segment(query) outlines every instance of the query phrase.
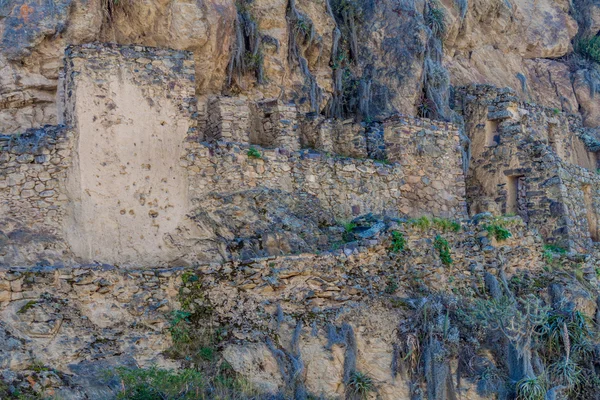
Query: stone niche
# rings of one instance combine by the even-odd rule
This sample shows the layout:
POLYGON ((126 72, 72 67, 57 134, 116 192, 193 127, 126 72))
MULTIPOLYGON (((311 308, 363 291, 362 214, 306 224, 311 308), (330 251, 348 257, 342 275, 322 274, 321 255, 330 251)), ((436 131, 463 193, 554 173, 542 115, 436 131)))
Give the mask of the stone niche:
POLYGON ((142 262, 149 265, 169 262, 177 258, 172 249, 165 246, 165 240, 184 218, 188 209, 187 172, 180 164, 188 131, 193 125, 192 115, 195 111, 194 86, 194 65, 191 53, 187 52, 131 46, 84 45, 67 49, 65 59, 65 122, 76 132, 73 150, 73 162, 67 175, 66 190, 70 202, 64 224, 65 237, 77 260, 84 262, 97 261, 123 265, 142 262))

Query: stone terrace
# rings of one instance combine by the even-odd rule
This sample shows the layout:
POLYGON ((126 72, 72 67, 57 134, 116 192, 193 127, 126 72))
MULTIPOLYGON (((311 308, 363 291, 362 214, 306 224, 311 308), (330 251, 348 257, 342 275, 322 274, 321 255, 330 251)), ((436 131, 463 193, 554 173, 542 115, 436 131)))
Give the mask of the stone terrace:
POLYGON ((67 48, 66 53, 62 108, 67 128, 47 128, 36 133, 40 146, 15 148, 6 137, 0 156, 0 208, 15 221, 4 230, 13 251, 0 254, 0 264, 65 263, 107 262, 112 264, 158 266, 197 263, 197 257, 214 257, 215 262, 229 259, 228 244, 207 248, 203 244, 223 241, 221 222, 211 217, 210 230, 194 219, 193 211, 216 206, 213 199, 242 194, 237 201, 245 201, 251 190, 262 188, 291 196, 305 197, 338 219, 347 220, 369 212, 387 216, 420 215, 460 218, 467 216, 457 128, 450 124, 401 116, 367 129, 363 124, 299 115, 294 105, 269 100, 253 103, 241 98, 209 98, 209 116, 204 131, 197 131, 193 60, 190 53, 145 47, 92 44, 67 48), (17 234, 24 228, 18 221, 29 223, 30 229, 51 234, 52 247, 38 237, 17 234), (248 153, 252 145, 261 157, 248 153))

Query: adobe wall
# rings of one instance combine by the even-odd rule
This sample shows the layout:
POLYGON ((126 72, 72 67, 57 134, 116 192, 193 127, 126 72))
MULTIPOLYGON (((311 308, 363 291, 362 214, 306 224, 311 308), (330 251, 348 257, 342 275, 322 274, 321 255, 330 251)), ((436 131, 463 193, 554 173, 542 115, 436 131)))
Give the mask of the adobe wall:
POLYGON ((186 170, 179 165, 188 131, 194 126, 192 116, 195 111, 194 82, 194 63, 191 53, 187 52, 132 46, 113 46, 93 44, 68 48, 66 52, 66 123, 77 132, 73 150, 73 163, 68 173, 67 194, 69 198, 68 215, 64 228, 67 240, 76 258, 86 262, 94 260, 118 264, 126 264, 141 259, 148 263, 160 263, 177 257, 171 250, 163 245, 165 236, 176 229, 188 210, 187 181, 186 170))
POLYGON ((471 215, 486 211, 498 214, 515 213, 521 215, 530 227, 537 229, 548 242, 579 251, 586 251, 591 245, 590 227, 594 223, 588 224, 588 213, 592 220, 596 220, 600 210, 595 200, 587 201, 583 193, 585 186, 594 200, 600 182, 595 165, 595 155, 581 139, 581 120, 554 110, 527 103, 519 103, 511 90, 482 85, 473 85, 459 89, 457 105, 465 118, 465 128, 472 142, 472 155, 471 166, 466 178, 468 191, 467 196, 471 215), (518 180, 517 204, 510 204, 514 201, 514 179, 518 180))

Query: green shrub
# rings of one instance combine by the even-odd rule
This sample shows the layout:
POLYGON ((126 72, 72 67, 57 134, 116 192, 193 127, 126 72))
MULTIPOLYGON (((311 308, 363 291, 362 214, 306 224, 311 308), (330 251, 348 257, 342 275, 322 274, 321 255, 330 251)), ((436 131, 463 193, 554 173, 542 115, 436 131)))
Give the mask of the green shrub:
POLYGON ((393 294, 398 288, 399 287, 394 278, 390 277, 387 282, 386 287, 384 291, 388 294, 393 294))
POLYGON ((443 264, 447 266, 452 265, 453 261, 451 257, 449 245, 446 239, 439 235, 436 235, 434 242, 434 247, 438 252, 441 260, 443 264))
POLYGON ((357 226, 356 223, 352 222, 353 221, 350 221, 346 222, 342 222, 342 225, 346 233, 351 233, 356 227, 357 226))
POLYGON ((459 222, 455 220, 451 220, 446 218, 438 218, 434 217, 432 220, 434 226, 435 226, 439 229, 444 231, 444 232, 448 231, 459 232, 461 228, 461 226, 459 222))
POLYGON ((391 249, 390 247, 390 252, 394 253, 398 253, 404 251, 405 249, 406 244, 406 240, 404 237, 403 233, 398 231, 392 231, 391 234, 392 238, 391 249))
POLYGON ((248 157, 254 159, 258 159, 262 158, 262 156, 260 152, 256 149, 252 147, 248 149, 247 155, 248 157))
POLYGON ((566 254, 567 252, 568 251, 564 248, 557 245, 551 244, 545 244, 544 247, 544 249, 552 252, 558 254, 566 254))
POLYGON ((366 374, 356 371, 352 373, 347 384, 347 393, 349 398, 355 398, 366 399, 370 393, 374 390, 374 384, 372 379, 366 374))
POLYGON ((574 362, 572 358, 563 358, 555 363, 551 365, 549 369, 552 376, 554 380, 565 386, 569 388, 575 387, 580 381, 581 377, 581 367, 574 362))
POLYGON ((421 217, 416 219, 412 219, 408 221, 409 225, 415 227, 416 227, 424 231, 430 229, 431 225, 431 222, 427 216, 423 216, 421 217))
POLYGON ((567 253, 567 250, 559 246, 552 244, 545 244, 544 248, 542 256, 543 256, 545 262, 549 264, 553 262, 556 255, 562 255, 567 253))
POLYGON ((211 347, 203 347, 199 350, 198 354, 203 360, 208 361, 213 361, 215 357, 215 350, 211 347))
POLYGON ((262 53, 257 53, 255 54, 249 51, 245 51, 247 52, 244 55, 244 60, 246 67, 246 69, 250 71, 254 71, 260 68, 263 62, 263 57, 262 53))
POLYGON ((169 329, 173 342, 178 344, 183 343, 188 343, 191 341, 191 337, 189 319, 191 313, 186 311, 180 310, 176 310, 172 312, 172 316, 169 329))
POLYGON ((545 400, 546 389, 544 379, 537 377, 535 378, 525 378, 517 382, 516 386, 517 396, 517 400, 545 400))
POLYGON ((488 234, 495 238, 498 242, 504 241, 511 237, 512 235, 510 231, 500 224, 490 224, 485 227, 486 231, 487 229, 488 234))
POLYGON ((590 38, 583 38, 578 41, 575 46, 575 50, 580 54, 586 58, 597 63, 600 63, 600 36, 595 36, 590 38))
POLYGON ((125 368, 117 368, 116 373, 121 382, 122 388, 116 399, 141 400, 180 399, 184 400, 191 399, 201 399, 204 388, 204 381, 201 375, 198 371, 190 369, 186 369, 179 371, 168 370, 152 367, 147 369, 125 368))
POLYGON ((446 30, 445 15, 443 10, 440 5, 437 1, 433 1, 428 4, 427 9, 425 16, 425 21, 427 25, 431 30, 433 35, 438 38, 443 36, 446 30))
POLYGON ((342 235, 343 242, 347 243, 353 241, 355 238, 353 231, 357 226, 357 224, 351 221, 338 221, 338 225, 339 224, 343 227, 344 231, 342 235))
POLYGON ((35 306, 38 302, 39 301, 34 300, 30 300, 32 301, 29 301, 24 305, 17 311, 17 314, 22 314, 26 312, 31 308, 35 306))

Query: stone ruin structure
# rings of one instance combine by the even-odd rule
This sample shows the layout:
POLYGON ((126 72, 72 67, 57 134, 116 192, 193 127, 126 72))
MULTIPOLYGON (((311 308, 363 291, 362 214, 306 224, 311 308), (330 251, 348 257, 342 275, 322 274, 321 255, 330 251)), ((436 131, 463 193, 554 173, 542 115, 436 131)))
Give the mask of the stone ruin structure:
MULTIPOLYGON (((463 176, 458 130, 453 124, 399 116, 368 127, 350 120, 340 121, 298 112, 295 106, 275 99, 254 102, 242 97, 209 97, 206 121, 198 121, 194 91, 194 61, 188 52, 143 47, 92 44, 67 48, 59 105, 61 125, 30 130, 22 135, 0 136, 0 194, 3 222, 10 234, 0 255, 0 263, 75 262, 143 263, 148 266, 228 259, 239 256, 213 226, 219 223, 198 210, 213 212, 224 207, 225 197, 261 188, 296 195, 341 221, 369 213, 396 216, 466 217, 468 202, 470 216, 489 210, 493 215, 516 214, 541 233, 548 242, 583 252, 600 239, 597 217, 600 205, 596 199, 600 185, 597 154, 600 144, 592 128, 584 128, 577 117, 517 100, 512 91, 479 84, 458 88, 454 108, 465 117, 465 130, 471 139, 471 159, 468 174, 463 176), (246 155, 251 146, 260 153, 259 159, 246 155)), ((294 246, 280 243, 250 254, 281 254, 292 251, 294 246)), ((280 238, 262 237, 262 242, 281 242, 280 238)))
POLYGON ((599 142, 597 129, 583 127, 580 118, 553 109, 519 101, 511 89, 499 89, 485 85, 472 85, 458 89, 456 104, 457 110, 464 115, 466 129, 471 140, 471 167, 466 177, 467 197, 471 215, 486 211, 496 215, 509 214, 519 215, 531 227, 537 229, 547 242, 580 252, 587 252, 595 241, 600 240, 598 228, 600 178, 598 160, 599 142))
POLYGON ((275 100, 252 103, 242 98, 215 97, 208 100, 208 121, 198 124, 194 91, 194 62, 189 52, 142 47, 92 44, 67 48, 60 103, 62 125, 31 130, 21 135, 0 136, 0 214, 6 233, 0 256, 0 264, 11 265, 45 263, 103 263, 145 266, 182 265, 248 256, 283 254, 304 250, 327 242, 336 220, 346 220, 368 213, 392 216, 415 216, 466 217, 466 203, 458 129, 451 124, 398 116, 371 130, 350 121, 334 121, 298 113, 295 106, 275 100), (258 187, 283 202, 290 198, 322 216, 302 217, 297 230, 313 230, 309 240, 267 228, 252 237, 254 227, 231 225, 240 211, 230 207, 247 207, 254 213, 258 187), (260 158, 249 155, 250 146, 260 153, 260 158))
MULTIPOLYGON (((171 347, 172 312, 183 309, 206 313, 200 323, 217 321, 231 331, 222 348, 223 359, 260 389, 274 394, 287 384, 268 341, 270 332, 299 343, 276 350, 301 353, 308 372, 304 378, 307 391, 343 397, 347 360, 353 360, 355 371, 369 371, 383 399, 410 398, 410 385, 395 376, 399 312, 405 312, 395 282, 421 290, 424 281, 436 290, 471 293, 496 270, 510 277, 543 270, 543 240, 578 251, 591 251, 597 238, 597 156, 600 146, 594 131, 569 114, 518 101, 510 90, 484 86, 461 87, 455 94, 454 109, 462 115, 471 144, 470 165, 465 175, 464 145, 458 127, 451 123, 397 115, 369 125, 299 112, 297 107, 272 98, 253 102, 243 97, 209 97, 205 117, 198 114, 193 57, 190 52, 135 46, 89 44, 67 48, 59 95, 60 125, 30 130, 21 135, 0 135, 0 303, 0 351, 0 361, 21 372, 40 361, 70 375, 43 390, 85 391, 89 398, 110 398, 121 386, 100 383, 97 376, 117 366, 181 366, 164 355, 171 347), (501 243, 486 230, 493 219, 492 215, 516 214, 520 217, 502 218, 512 236, 501 243), (331 330, 340 324, 355 345, 331 345, 331 330), (345 244, 343 223, 367 221, 351 242, 345 244), (400 234, 408 251, 394 252, 385 230, 400 234), (410 219, 422 216, 453 218, 462 222, 438 219, 421 226, 410 219), (452 262, 443 262, 437 241, 451 247, 452 262), (303 317, 313 318, 311 328, 302 332, 303 317)), ((587 260, 581 270, 584 279, 598 283, 595 260, 587 260)), ((476 388, 468 383, 457 384, 465 398, 476 398, 476 388)), ((48 370, 27 375, 41 381, 48 370)))

